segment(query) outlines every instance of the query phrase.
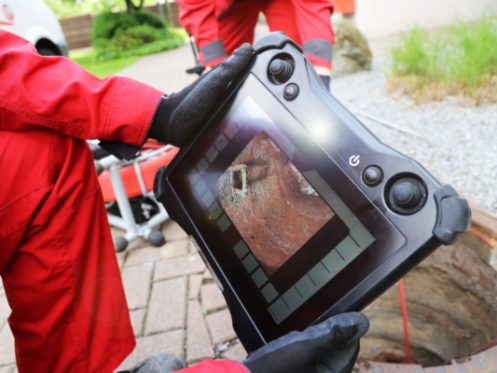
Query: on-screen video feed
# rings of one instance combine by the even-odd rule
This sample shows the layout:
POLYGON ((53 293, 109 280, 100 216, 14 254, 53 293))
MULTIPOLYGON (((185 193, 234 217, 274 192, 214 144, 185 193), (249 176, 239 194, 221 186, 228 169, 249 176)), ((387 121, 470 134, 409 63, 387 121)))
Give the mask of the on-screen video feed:
POLYGON ((250 249, 268 275, 273 274, 333 217, 334 213, 307 181, 288 158, 266 133, 262 132, 255 136, 222 175, 217 183, 217 192, 220 203, 250 249))

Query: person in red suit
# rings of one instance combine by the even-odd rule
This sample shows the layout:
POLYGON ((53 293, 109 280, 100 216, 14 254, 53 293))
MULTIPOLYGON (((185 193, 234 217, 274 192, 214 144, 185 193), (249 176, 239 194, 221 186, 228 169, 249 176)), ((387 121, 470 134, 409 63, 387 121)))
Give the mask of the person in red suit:
POLYGON ((329 87, 332 64, 332 45, 335 41, 331 21, 333 10, 331 0, 178 0, 180 12, 180 22, 194 38, 200 51, 199 58, 203 65, 209 67, 215 66, 230 54, 243 43, 253 43, 255 27, 260 13, 264 13, 270 31, 282 31, 302 47, 304 54, 313 65, 325 84, 329 87))
MULTIPOLYGON (((0 175, 0 269, 6 296, 12 311, 8 321, 14 336, 18 372, 56 373, 79 372, 112 372, 134 348, 135 342, 111 235, 91 153, 84 139, 97 139, 112 142, 114 148, 131 156, 148 137, 179 146, 184 145, 223 95, 230 83, 239 76, 254 54, 252 46, 244 45, 215 69, 180 92, 168 95, 139 82, 123 77, 96 78, 65 57, 41 57, 29 42, 5 31, 0 31, 0 175)), ((328 345, 334 348, 358 349, 359 338, 367 328, 367 321, 358 313, 328 320, 329 325, 321 329, 319 346, 328 345)), ((198 367, 188 368, 190 372, 245 372, 261 363, 207 360, 198 367)), ((141 364, 134 372, 154 372, 147 369, 158 361, 154 359, 151 364, 141 364)))

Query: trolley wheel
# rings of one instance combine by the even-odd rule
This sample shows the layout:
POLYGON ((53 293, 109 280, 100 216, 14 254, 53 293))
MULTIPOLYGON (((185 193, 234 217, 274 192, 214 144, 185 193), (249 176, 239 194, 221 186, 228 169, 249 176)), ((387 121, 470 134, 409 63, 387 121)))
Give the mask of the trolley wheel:
POLYGON ((119 236, 121 237, 117 237, 114 241, 115 251, 119 253, 124 251, 126 248, 129 242, 128 241, 124 236, 119 236))
POLYGON ((151 231, 147 238, 147 240, 151 245, 155 247, 159 247, 163 245, 165 243, 165 239, 163 234, 159 231, 154 230, 152 231, 151 231))

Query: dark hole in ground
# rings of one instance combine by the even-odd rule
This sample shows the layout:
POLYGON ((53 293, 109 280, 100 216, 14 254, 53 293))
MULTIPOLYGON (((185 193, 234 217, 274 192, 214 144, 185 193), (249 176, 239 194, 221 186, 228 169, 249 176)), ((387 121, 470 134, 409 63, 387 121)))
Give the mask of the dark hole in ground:
MULTIPOLYGON (((413 362, 426 366, 433 366, 448 363, 455 359, 466 357, 496 344, 497 338, 497 271, 488 263, 489 251, 477 238, 468 233, 461 237, 455 245, 438 249, 428 258, 408 274, 404 280, 408 312, 413 362)), ((402 321, 397 287, 394 286, 365 310, 371 322, 370 332, 361 340, 361 349, 360 360, 369 360, 385 362, 405 362, 402 321)))

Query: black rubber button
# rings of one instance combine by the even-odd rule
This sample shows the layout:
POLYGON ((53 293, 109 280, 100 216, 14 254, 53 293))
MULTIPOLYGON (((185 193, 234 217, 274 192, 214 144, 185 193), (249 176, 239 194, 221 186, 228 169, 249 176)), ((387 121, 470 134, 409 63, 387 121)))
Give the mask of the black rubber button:
POLYGON ((294 71, 293 64, 289 61, 283 59, 277 58, 270 63, 269 68, 269 74, 276 83, 284 83, 289 80, 294 71))
POLYGON ((387 189, 387 198, 389 207, 396 212, 405 215, 413 214, 419 210, 424 206, 427 196, 427 190, 425 185, 421 180, 416 177, 412 177, 408 176, 397 180, 387 189))
POLYGON ((394 185, 392 189, 392 195, 394 203, 398 206, 407 209, 411 208, 417 205, 423 198, 423 194, 418 184, 409 181, 405 181, 394 185))
POLYGON ((373 186, 377 185, 382 181, 383 177, 383 173, 381 168, 377 166, 368 166, 363 172, 363 182, 369 186, 373 186))
POLYGON ((298 95, 300 90, 298 85, 294 83, 290 83, 285 86, 283 94, 284 98, 288 101, 291 101, 295 99, 298 95))

